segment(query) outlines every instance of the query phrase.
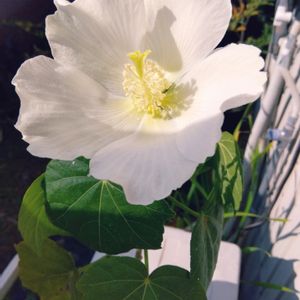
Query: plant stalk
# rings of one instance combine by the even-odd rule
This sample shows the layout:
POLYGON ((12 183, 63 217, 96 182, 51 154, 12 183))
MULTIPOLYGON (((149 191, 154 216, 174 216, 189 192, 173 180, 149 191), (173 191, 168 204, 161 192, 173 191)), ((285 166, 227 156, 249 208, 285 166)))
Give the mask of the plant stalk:
POLYGON ((144 261, 148 274, 149 272, 149 263, 148 250, 146 249, 144 249, 144 261))
POLYGON ((189 214, 197 218, 201 217, 199 216, 201 215, 184 204, 173 197, 170 197, 170 199, 175 205, 183 210, 189 214))

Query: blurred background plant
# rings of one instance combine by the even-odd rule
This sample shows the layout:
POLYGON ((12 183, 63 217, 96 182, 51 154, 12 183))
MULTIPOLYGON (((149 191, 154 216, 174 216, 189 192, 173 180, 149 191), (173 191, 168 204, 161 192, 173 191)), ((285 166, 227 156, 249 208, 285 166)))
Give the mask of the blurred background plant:
POLYGON ((262 49, 264 53, 266 53, 270 39, 272 31, 272 20, 273 16, 272 13, 274 10, 274 1, 270 0, 237 0, 233 2, 233 12, 232 19, 230 24, 229 31, 235 34, 240 42, 249 44, 254 45, 262 49))

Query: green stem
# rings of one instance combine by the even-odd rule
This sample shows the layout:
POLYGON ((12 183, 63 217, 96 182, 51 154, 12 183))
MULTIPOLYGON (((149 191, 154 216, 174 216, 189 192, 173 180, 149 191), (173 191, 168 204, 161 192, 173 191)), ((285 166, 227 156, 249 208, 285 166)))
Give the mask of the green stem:
POLYGON ((148 250, 146 249, 144 249, 144 261, 148 274, 149 272, 149 265, 148 250))
POLYGON ((234 131, 233 135, 236 142, 240 141, 239 140, 240 130, 243 123, 248 115, 249 115, 252 108, 252 104, 249 104, 244 111, 244 112, 239 122, 234 130, 234 131))
POLYGON ((272 221, 280 222, 284 223, 288 222, 288 219, 282 218, 269 218, 265 216, 260 215, 252 213, 244 212, 234 212, 232 213, 225 213, 224 216, 225 219, 229 218, 240 217, 244 217, 257 218, 272 221))
POLYGON ((190 214, 195 217, 198 218, 199 218, 200 214, 190 208, 184 204, 173 197, 170 197, 170 200, 177 206, 189 214, 190 214))

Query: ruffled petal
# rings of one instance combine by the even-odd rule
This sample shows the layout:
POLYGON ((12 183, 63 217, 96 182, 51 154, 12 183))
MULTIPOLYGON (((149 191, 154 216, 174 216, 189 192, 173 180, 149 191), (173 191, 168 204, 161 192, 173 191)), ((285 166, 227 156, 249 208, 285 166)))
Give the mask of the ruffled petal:
POLYGON ((138 50, 141 38, 145 31, 145 14, 143 1, 137 0, 78 0, 72 3, 67 4, 65 0, 56 1, 57 11, 54 15, 47 17, 46 24, 46 32, 47 38, 50 44, 53 56, 57 61, 64 65, 69 65, 79 69, 90 76, 95 80, 101 83, 106 88, 117 95, 123 95, 123 90, 122 86, 123 78, 122 73, 124 64, 129 62, 127 55, 130 52, 138 50))
POLYGON ((223 112, 229 109, 240 106, 254 101, 262 94, 266 80, 266 72, 259 72, 264 66, 264 62, 260 55, 260 50, 252 46, 232 44, 215 52, 207 58, 190 72, 183 80, 187 82, 195 82, 196 89, 191 107, 176 120, 180 128, 177 138, 177 145, 186 158, 202 163, 206 158, 214 153, 215 146, 221 135, 221 128, 223 121, 223 112))
POLYGON ((156 61, 166 70, 170 72, 176 72, 187 69, 204 58, 215 49, 222 39, 228 27, 231 16, 232 9, 230 0, 190 0, 186 1, 166 0, 145 0, 146 15, 148 31, 144 39, 144 48, 148 48, 152 50, 152 58, 156 61))
POLYGON ((84 156, 89 158, 101 148, 118 139, 133 133, 139 125, 139 119, 133 114, 131 103, 123 99, 114 99, 103 87, 83 73, 71 68, 63 67, 50 58, 39 56, 24 63, 19 70, 13 81, 21 101, 21 107, 18 121, 16 127, 23 135, 23 139, 30 144, 28 149, 33 155, 57 159, 71 160, 79 156, 84 156))
POLYGON ((149 204, 156 200, 162 199, 166 197, 174 190, 178 188, 192 176, 198 164, 186 159, 178 150, 176 144, 176 139, 174 134, 166 135, 152 135, 141 131, 136 134, 115 142, 100 150, 92 159, 90 163, 90 173, 97 178, 112 181, 122 185, 128 202, 135 204, 149 204))

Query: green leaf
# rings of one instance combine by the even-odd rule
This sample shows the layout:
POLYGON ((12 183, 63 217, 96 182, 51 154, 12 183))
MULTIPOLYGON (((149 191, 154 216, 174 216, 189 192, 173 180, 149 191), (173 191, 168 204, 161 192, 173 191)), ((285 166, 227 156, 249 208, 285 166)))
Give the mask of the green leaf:
POLYGON ((165 201, 157 201, 148 206, 136 205, 127 204, 124 193, 120 187, 107 181, 100 181, 88 175, 89 171, 89 167, 88 160, 80 158, 72 162, 66 161, 53 161, 49 163, 46 173, 46 186, 48 206, 47 213, 55 224, 71 233, 83 243, 95 250, 107 253, 114 254, 124 252, 134 248, 153 249, 160 248, 164 229, 163 224, 173 217, 173 213, 165 201))
POLYGON ((222 184, 222 198, 225 208, 233 207, 235 211, 239 209, 242 198, 243 181, 242 178, 242 166, 240 153, 239 148, 233 136, 229 132, 224 132, 220 141, 218 144, 217 149, 219 156, 218 166, 219 170, 220 181, 222 184))
POLYGON ((297 289, 292 289, 288 287, 278 284, 271 283, 269 282, 253 281, 249 282, 245 281, 241 283, 248 284, 249 284, 261 287, 266 288, 283 292, 295 294, 300 294, 300 291, 296 290, 297 289))
POLYGON ((80 279, 78 283, 78 289, 82 292, 84 300, 106 299, 121 300, 153 300, 157 299, 170 300, 207 300, 205 292, 199 282, 189 278, 189 272, 183 269, 173 266, 164 266, 157 269, 148 277, 146 268, 141 262, 136 259, 127 257, 105 257, 90 266, 80 279))
POLYGON ((270 218, 266 216, 262 215, 260 215, 252 213, 240 211, 236 212, 232 212, 223 214, 225 219, 231 218, 242 217, 258 218, 259 219, 271 221, 285 223, 289 221, 288 219, 284 218, 270 218))
POLYGON ((81 299, 79 293, 75 288, 75 283, 79 277, 79 274, 75 266, 71 255, 62 248, 57 245, 54 241, 48 239, 44 241, 42 248, 43 255, 37 255, 27 243, 23 241, 16 246, 16 248, 20 258, 19 269, 19 273, 23 286, 39 294, 41 300, 74 300, 81 299))
POLYGON ((25 194, 22 203, 19 213, 18 220, 18 227, 21 234, 23 238, 32 249, 38 254, 40 254, 44 242, 48 237, 56 235, 66 235, 68 234, 55 226, 50 222, 45 210, 45 193, 43 188, 44 178, 43 174, 34 181, 25 194))
POLYGON ((251 254, 257 252, 261 252, 268 256, 269 257, 271 257, 271 254, 265 250, 261 248, 252 246, 247 246, 249 247, 245 247, 242 249, 242 253, 247 254, 251 254))
POLYGON ((222 205, 218 204, 216 189, 213 189, 210 195, 209 204, 207 204, 203 212, 202 211, 192 231, 191 246, 191 277, 198 280, 201 282, 205 289, 207 289, 212 278, 216 266, 223 228, 223 213, 224 213, 222 205))

